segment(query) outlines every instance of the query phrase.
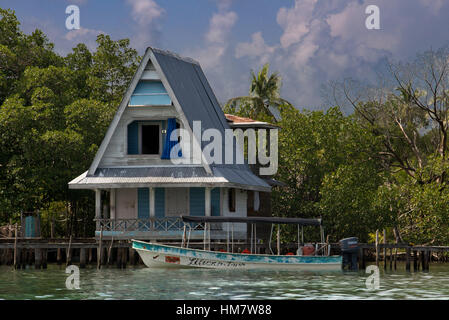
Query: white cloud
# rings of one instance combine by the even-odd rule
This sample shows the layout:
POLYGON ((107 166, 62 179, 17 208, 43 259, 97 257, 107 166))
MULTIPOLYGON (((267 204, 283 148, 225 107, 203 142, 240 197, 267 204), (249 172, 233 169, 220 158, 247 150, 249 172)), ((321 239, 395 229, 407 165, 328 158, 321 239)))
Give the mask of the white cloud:
POLYGON ((127 4, 131 6, 131 17, 136 23, 131 40, 131 45, 134 47, 142 50, 151 45, 154 45, 160 33, 161 28, 159 24, 160 19, 165 15, 166 11, 153 0, 127 0, 127 4))
POLYGON ((227 12, 223 12, 217 13, 213 15, 210 21, 210 26, 208 31, 205 36, 206 41, 210 43, 214 43, 225 44, 230 31, 236 22, 237 20, 237 14, 231 10, 227 12))
POLYGON ((154 0, 127 0, 127 2, 132 8, 132 16, 135 21, 141 26, 149 25, 162 16, 166 11, 158 5, 154 0))
POLYGON ((276 49, 276 46, 268 46, 265 42, 260 31, 252 34, 251 39, 252 41, 248 43, 241 43, 237 44, 235 52, 235 57, 238 58, 247 57, 254 58, 258 58, 260 64, 264 64, 268 62, 271 58, 276 49))
POLYGON ((282 47, 287 48, 291 45, 300 41, 310 30, 310 23, 313 17, 313 13, 318 0, 296 0, 293 8, 289 9, 283 7, 279 9, 277 16, 277 21, 280 26, 285 30, 280 40, 282 47))

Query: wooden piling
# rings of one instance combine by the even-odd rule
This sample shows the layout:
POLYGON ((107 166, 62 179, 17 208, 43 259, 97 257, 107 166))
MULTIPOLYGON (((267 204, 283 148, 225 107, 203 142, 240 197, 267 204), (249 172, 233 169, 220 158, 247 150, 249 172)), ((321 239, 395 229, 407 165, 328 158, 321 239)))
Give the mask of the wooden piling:
POLYGON ((48 252, 48 249, 42 249, 42 267, 43 269, 47 269, 48 252))
POLYGON ((72 235, 70 235, 68 248, 65 250, 67 250, 66 253, 66 266, 71 265, 72 259, 71 251, 72 251, 71 247, 72 239, 72 235))
POLYGON ((364 248, 360 247, 359 250, 359 255, 358 259, 359 263, 359 269, 365 269, 366 266, 365 265, 364 248))
POLYGON ((61 248, 57 248, 57 255, 56 260, 58 265, 61 265, 62 263, 62 250, 61 248))
POLYGON ((85 268, 86 266, 86 250, 85 248, 81 248, 80 251, 80 268, 85 268))
POLYGON ((87 264, 91 264, 93 259, 93 250, 94 249, 90 248, 88 250, 88 255, 87 264))
POLYGON ((375 242, 376 252, 376 266, 379 266, 379 254, 380 256, 379 247, 379 230, 376 230, 376 238, 375 242))
POLYGON ((135 265, 137 264, 136 253, 135 248, 134 250, 131 246, 128 250, 129 250, 129 262, 131 265, 135 265))
POLYGON ((17 222, 15 225, 15 232, 14 249, 14 268, 18 269, 17 268, 17 259, 18 255, 17 248, 17 222))
POLYGON ((40 249, 36 248, 35 250, 34 248, 35 264, 34 262, 35 268, 36 269, 40 269, 42 265, 42 249, 40 249))
POLYGON ((387 242, 386 239, 386 229, 383 229, 383 242, 384 246, 383 251, 384 269, 385 271, 387 268, 387 250, 386 246, 385 246, 387 242))
POLYGON ((280 226, 278 223, 277 228, 277 255, 280 255, 281 254, 280 243, 280 226))
POLYGON ((411 251, 410 247, 407 247, 406 250, 406 271, 409 272, 410 272, 410 257, 411 251))
POLYGON ((102 238, 103 232, 102 227, 100 227, 100 231, 99 246, 97 250, 97 269, 99 269, 101 268, 102 258, 102 238))
POLYGON ((393 270, 393 248, 390 248, 390 258, 389 256, 390 264, 390 271, 393 270))
POLYGON ((420 271, 418 269, 418 260, 417 251, 413 251, 413 260, 414 272, 420 271))

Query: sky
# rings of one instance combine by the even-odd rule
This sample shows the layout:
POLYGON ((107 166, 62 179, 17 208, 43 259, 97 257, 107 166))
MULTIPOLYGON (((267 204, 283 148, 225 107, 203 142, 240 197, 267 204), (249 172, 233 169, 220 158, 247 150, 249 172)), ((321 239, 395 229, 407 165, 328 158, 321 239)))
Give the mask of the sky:
POLYGON ((364 81, 375 81, 377 74, 386 61, 410 61, 418 54, 430 49, 436 49, 449 45, 449 1, 443 0, 222 0, 0 0, 0 7, 13 9, 21 22, 23 32, 30 33, 37 28, 45 32, 59 53, 65 55, 80 42, 85 43, 94 51, 96 36, 100 33, 109 34, 114 40, 129 38, 132 46, 142 55, 146 47, 150 46, 172 51, 199 61, 219 101, 224 104, 229 98, 248 94, 251 70, 258 71, 266 62, 270 63, 270 71, 277 71, 282 77, 281 96, 291 102, 300 109, 322 109, 328 107, 323 86, 332 81, 341 81, 348 78, 364 81), (70 5, 78 5, 80 12, 80 30, 70 30, 66 29, 66 8, 70 5), (368 5, 376 5, 379 9, 379 29, 367 29, 366 20, 371 18, 372 11, 366 12, 368 5))

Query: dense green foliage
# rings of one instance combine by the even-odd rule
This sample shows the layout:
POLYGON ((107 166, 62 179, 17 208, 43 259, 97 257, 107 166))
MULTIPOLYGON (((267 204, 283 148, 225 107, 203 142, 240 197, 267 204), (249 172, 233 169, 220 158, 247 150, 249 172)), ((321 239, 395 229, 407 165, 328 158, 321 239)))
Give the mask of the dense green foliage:
POLYGON ((136 69, 140 60, 136 50, 129 48, 129 39, 114 41, 105 35, 98 35, 96 52, 92 52, 83 44, 79 44, 64 58, 53 51, 53 46, 42 32, 37 30, 30 35, 24 34, 19 28, 19 23, 12 11, 0 9, 0 196, 0 224, 18 218, 20 212, 41 210, 45 224, 50 217, 64 222, 65 228, 60 228, 61 232, 87 233, 85 225, 92 226, 93 211, 92 192, 74 191, 68 190, 67 183, 88 168, 106 131, 124 92, 136 69))
MULTIPOLYGON (((286 183, 287 187, 275 187, 273 193, 273 214, 281 216, 322 217, 331 242, 349 236, 358 236, 361 241, 368 241, 377 229, 387 228, 397 239, 415 243, 449 244, 448 138, 449 114, 449 50, 427 52, 410 63, 391 66, 391 74, 396 86, 385 91, 369 89, 363 99, 351 99, 364 95, 350 93, 351 85, 341 86, 354 111, 350 116, 344 115, 337 106, 325 111, 299 111, 280 96, 281 78, 277 73, 269 74, 269 65, 264 65, 258 73, 251 72, 249 96, 230 99, 223 109, 227 112, 264 121, 276 121, 272 111, 280 112, 279 153, 279 169, 275 178, 286 183)), ((50 234, 48 221, 57 220, 55 234, 92 235, 94 207, 92 192, 68 190, 67 183, 88 168, 94 156, 127 86, 141 59, 126 39, 114 41, 105 35, 98 35, 96 51, 91 51, 83 44, 79 44, 65 57, 57 54, 45 35, 39 29, 29 35, 22 33, 13 11, 0 9, 0 224, 18 219, 20 212, 40 210, 43 218, 44 235, 50 234)), ((290 230, 285 240, 294 240, 296 230, 290 230)))
MULTIPOLYGON (((277 124, 281 127, 279 134, 279 169, 275 178, 286 183, 288 187, 276 188, 273 192, 273 214, 281 216, 322 217, 331 241, 337 241, 343 237, 356 236, 362 241, 370 241, 375 230, 385 228, 395 240, 423 244, 449 244, 449 196, 447 177, 449 172, 447 136, 449 109, 449 49, 425 52, 411 63, 390 65, 391 74, 395 87, 387 89, 370 87, 364 92, 350 92, 359 87, 346 83, 341 84, 342 95, 352 104, 355 112, 349 116, 344 116, 338 107, 330 108, 327 112, 315 111, 300 111, 289 105, 279 105, 282 118, 277 124)), ((227 107, 226 111, 243 116, 254 116, 261 121, 267 121, 266 112, 260 112, 260 106, 242 99, 239 106, 227 107)), ((289 242, 296 238, 296 231, 292 228, 285 238, 289 242)), ((279 92, 273 96, 279 97, 279 92)))

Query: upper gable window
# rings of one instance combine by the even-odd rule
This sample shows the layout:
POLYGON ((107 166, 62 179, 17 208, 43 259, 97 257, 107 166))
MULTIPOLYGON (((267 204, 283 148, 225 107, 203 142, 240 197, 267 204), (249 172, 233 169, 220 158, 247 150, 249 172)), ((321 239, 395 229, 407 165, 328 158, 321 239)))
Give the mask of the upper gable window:
POLYGON ((161 81, 145 80, 140 80, 137 85, 130 99, 129 106, 143 106, 160 105, 164 106, 167 105, 171 105, 171 100, 161 81))
POLYGON ((163 137, 162 131, 165 126, 165 121, 134 121, 128 125, 127 149, 127 153, 130 155, 142 154, 145 155, 160 155, 162 151, 163 137))

